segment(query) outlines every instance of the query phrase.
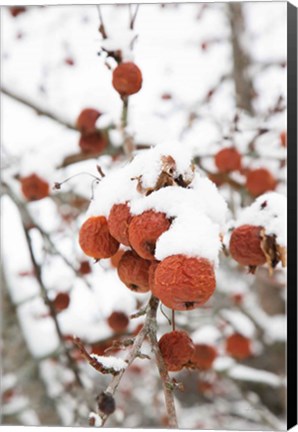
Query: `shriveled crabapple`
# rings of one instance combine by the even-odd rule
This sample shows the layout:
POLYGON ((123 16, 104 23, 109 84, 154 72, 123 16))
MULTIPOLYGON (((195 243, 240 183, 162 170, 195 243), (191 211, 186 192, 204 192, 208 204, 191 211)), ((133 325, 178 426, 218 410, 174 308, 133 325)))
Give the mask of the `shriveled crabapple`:
POLYGON ((87 108, 82 110, 78 117, 76 121, 76 125, 77 129, 81 131, 83 133, 90 133, 95 131, 96 129, 95 125, 98 118, 100 117, 101 113, 95 109, 91 108, 87 108))
POLYGON ((186 332, 176 330, 171 332, 164 334, 161 338, 158 343, 160 350, 168 371, 180 371, 183 367, 188 365, 192 356, 194 351, 194 347, 193 343, 191 339, 186 332))
POLYGON ((120 260, 118 267, 118 275, 120 279, 127 287, 133 291, 143 293, 149 291, 149 270, 151 262, 140 257, 133 251, 126 251, 120 260))
POLYGON ((148 260, 155 260, 154 254, 155 252, 156 242, 160 236, 162 234, 169 229, 171 222, 164 213, 148 210, 139 215, 133 217, 130 223, 128 231, 129 241, 131 246, 137 253, 141 257, 148 260))
POLYGON ((256 197, 266 192, 275 190, 277 185, 277 181, 275 177, 271 173, 270 171, 265 168, 260 168, 251 170, 247 173, 246 180, 246 187, 248 191, 252 196, 256 197))
POLYGON ((30 174, 32 175, 25 176, 20 178, 21 185, 21 189, 23 194, 28 201, 36 201, 45 198, 49 195, 50 188, 49 187, 49 183, 36 174, 30 174))
POLYGON ((110 235, 106 218, 103 216, 92 216, 87 219, 83 224, 80 229, 79 234, 79 243, 81 248, 85 254, 96 259, 109 258, 114 255, 117 251, 119 247, 119 242, 110 235))
POLYGON ((213 364, 213 363, 217 356, 217 352, 216 348, 211 345, 205 344, 195 344, 193 354, 191 358, 191 362, 193 367, 203 370, 207 370, 211 368, 213 364))
POLYGON ((250 266, 250 267, 262 265, 266 263, 266 257, 261 247, 261 243, 262 239, 261 235, 262 227, 249 225, 243 225, 234 229, 231 236, 230 241, 229 247, 232 258, 240 264, 244 266, 250 266))
POLYGON ((129 224, 132 218, 130 213, 130 209, 127 203, 122 204, 114 204, 110 212, 108 219, 108 224, 111 235, 115 238, 121 243, 126 246, 130 246, 128 235, 128 230, 129 224))
POLYGON ((248 338, 239 333, 235 333, 231 335, 226 339, 226 347, 225 345, 226 352, 236 359, 241 360, 245 359, 252 355, 251 342, 252 341, 248 338))
POLYGON ((228 147, 220 150, 215 156, 215 164, 220 172, 223 173, 228 173, 230 172, 239 170, 241 167, 241 155, 237 150, 237 149, 232 147, 228 147))
POLYGON ((70 303, 70 297, 68 293, 66 292, 62 292, 58 293, 52 302, 56 311, 56 312, 60 312, 68 308, 68 307, 70 303))
POLYGON ((179 254, 167 257, 159 263, 155 271, 154 280, 152 291, 155 296, 160 299, 164 305, 174 310, 190 310, 201 306, 207 302, 212 295, 216 286, 216 282, 213 264, 204 258, 189 257, 179 254))
POLYGON ((125 62, 120 64, 114 69, 113 73, 112 84, 116 91, 122 96, 129 96, 136 93, 141 89, 142 85, 142 74, 138 66, 131 62, 125 62))
POLYGON ((113 311, 107 319, 108 324, 114 332, 119 333, 120 333, 124 332, 127 328, 129 323, 129 319, 125 313, 121 311, 113 311))
POLYGON ((99 131, 95 131, 87 134, 82 134, 79 141, 79 145, 81 149, 82 152, 88 154, 97 154, 102 152, 106 147, 108 143, 103 134, 99 131))

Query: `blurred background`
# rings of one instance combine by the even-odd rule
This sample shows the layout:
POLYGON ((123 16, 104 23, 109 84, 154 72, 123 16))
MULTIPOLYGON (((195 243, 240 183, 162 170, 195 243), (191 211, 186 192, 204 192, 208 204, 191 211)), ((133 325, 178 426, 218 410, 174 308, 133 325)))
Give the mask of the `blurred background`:
MULTIPOLYGON (((73 343, 72 335, 79 336, 89 351, 97 354, 110 353, 123 358, 125 351, 105 351, 115 340, 136 335, 143 321, 142 317, 129 319, 130 315, 146 304, 149 295, 133 294, 117 278, 116 257, 95 263, 84 256, 78 245, 78 234, 96 185, 91 175, 98 176, 97 164, 107 174, 128 159, 127 141, 137 150, 173 140, 192 150, 195 162, 202 173, 214 181, 229 205, 228 234, 241 208, 250 204, 258 194, 271 188, 286 195, 286 2, 130 5, 22 7, 1 8, 2 52, 1 103, 2 239, 1 420, 1 424, 88 426, 90 412, 96 412, 96 396, 105 389, 111 378, 93 370, 73 343), (135 62, 143 74, 142 90, 129 98, 128 110, 112 85, 112 70, 116 67, 119 51, 125 60, 135 62), (91 153, 82 151, 76 120, 84 108, 94 108, 101 114, 95 125, 106 143, 103 150, 91 153), (221 148, 234 146, 242 156, 241 170, 222 175, 215 163, 215 156, 221 148), (257 193, 247 182, 248 173, 261 167, 266 174, 257 185, 257 193), (25 179, 38 177, 34 200, 26 195, 25 179), (115 327, 109 317, 116 312, 125 316, 123 327, 115 327), (53 190, 54 184, 74 176, 59 189, 53 190)), ((203 308, 177 314, 176 325, 188 332, 195 342, 215 347, 217 354, 215 360, 204 369, 170 374, 183 384, 184 391, 175 390, 179 427, 193 429, 280 430, 285 428, 286 403, 285 399, 286 289, 286 272, 278 265, 271 278, 266 268, 259 268, 254 276, 223 253, 217 273, 217 292, 203 308), (236 352, 227 349, 227 339, 234 334, 241 335, 244 348, 236 343, 236 352)), ((125 374, 116 395, 116 410, 106 424, 112 427, 167 427, 167 418, 158 374, 154 362, 148 359, 137 359, 125 374)), ((170 313, 165 307, 158 312, 159 336, 171 329, 166 318, 170 313)))

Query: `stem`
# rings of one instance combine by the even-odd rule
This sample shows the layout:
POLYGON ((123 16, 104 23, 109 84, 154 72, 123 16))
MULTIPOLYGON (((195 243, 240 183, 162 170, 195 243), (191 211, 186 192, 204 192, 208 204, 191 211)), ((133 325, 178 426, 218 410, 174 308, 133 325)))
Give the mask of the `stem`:
POLYGON ((241 45, 241 38, 243 37, 245 28, 244 20, 241 3, 228 3, 231 32, 233 60, 233 75, 235 86, 237 107, 245 110, 252 114, 253 114, 252 98, 254 92, 252 82, 248 75, 248 66, 252 63, 248 54, 241 45))
POLYGON ((122 108, 121 121, 121 125, 120 127, 122 132, 123 138, 123 147, 124 153, 128 156, 130 156, 135 149, 134 143, 132 137, 128 134, 126 130, 128 123, 128 115, 129 99, 126 95, 122 97, 123 104, 122 108))
POLYGON ((172 310, 172 329, 174 332, 176 327, 175 318, 175 310, 172 310))
MULTIPOLYGON (((161 354, 158 345, 156 334, 157 327, 156 316, 159 300, 153 296, 150 299, 146 309, 147 309, 146 317, 144 325, 142 329, 137 336, 131 349, 126 359, 127 367, 121 371, 118 375, 115 376, 105 391, 107 393, 114 395, 126 370, 132 363, 139 353, 146 336, 149 336, 150 342, 153 350, 155 354, 156 360, 160 375, 162 381, 169 421, 169 426, 176 429, 178 426, 173 395, 173 390, 171 387, 171 381, 161 354)), ((103 427, 109 416, 108 414, 101 415, 102 421, 102 425, 103 427)))
POLYGON ((50 313, 55 325, 56 330, 65 355, 67 359, 69 367, 73 370, 77 383, 83 388, 83 384, 80 377, 77 365, 71 356, 65 344, 58 320, 55 308, 53 304, 48 297, 47 290, 43 283, 41 267, 40 267, 35 258, 31 238, 29 232, 29 230, 23 220, 23 227, 31 259, 35 271, 36 279, 38 280, 43 297, 45 302, 49 308, 50 313))
POLYGON ((156 317, 156 313, 158 304, 157 300, 156 306, 150 309, 148 313, 150 317, 150 322, 151 324, 149 330, 149 337, 152 348, 155 355, 157 365, 162 383, 164 394, 169 423, 169 428, 178 428, 178 424, 177 419, 173 394, 173 389, 171 386, 171 380, 168 373, 165 363, 159 348, 156 334, 157 324, 156 317))

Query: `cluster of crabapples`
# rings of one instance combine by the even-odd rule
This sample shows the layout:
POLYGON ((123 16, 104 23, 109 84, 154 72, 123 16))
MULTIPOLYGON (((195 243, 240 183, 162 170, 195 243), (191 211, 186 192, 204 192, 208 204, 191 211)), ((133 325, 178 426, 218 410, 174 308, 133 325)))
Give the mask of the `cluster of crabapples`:
MULTIPOLYGON (((102 113, 96 109, 92 108, 86 108, 81 111, 76 120, 75 125, 80 134, 79 143, 80 150, 83 154, 98 156, 105 150, 108 145, 108 136, 106 131, 98 128, 96 124, 102 113)), ((131 62, 121 62, 114 70, 112 76, 112 83, 113 87, 118 93, 122 99, 130 96, 138 92, 142 86, 142 73, 138 66, 131 62)), ((35 172, 31 174, 20 178, 22 192, 28 201, 33 201, 40 200, 47 197, 50 192, 50 187, 48 182, 35 172)), ((11 14, 15 16, 25 11, 25 8, 11 8, 11 14)))
POLYGON ((189 212, 196 207, 203 207, 203 202, 206 198, 204 190, 205 181, 219 201, 225 212, 226 206, 215 186, 207 179, 200 178, 198 194, 198 200, 192 204, 192 199, 196 196, 196 173, 188 158, 180 170, 178 161, 173 156, 175 149, 170 153, 164 153, 162 146, 144 152, 136 156, 132 162, 103 179, 95 192, 96 196, 89 209, 90 215, 80 228, 79 237, 79 244, 85 254, 97 260, 116 256, 121 244, 125 249, 117 265, 117 269, 120 280, 131 290, 138 293, 152 292, 166 306, 174 310, 187 310, 196 308, 206 303, 213 293, 216 285, 214 266, 220 246, 219 226, 200 209, 198 216, 210 231, 212 245, 206 255, 199 253, 206 241, 204 232, 200 232, 191 239, 188 254, 183 235, 191 238, 190 225, 195 215, 185 214, 184 205, 189 206, 189 212), (175 233, 181 238, 175 244, 175 233), (172 200, 172 209, 167 205, 172 200), (142 171, 145 165, 147 171, 142 171))
MULTIPOLYGON (((219 253, 222 247, 227 206, 215 185, 207 177, 202 177, 192 164, 190 155, 178 145, 172 143, 158 146, 138 153, 131 162, 113 171, 101 180, 95 191, 95 196, 89 207, 88 216, 79 230, 79 244, 85 254, 97 260, 110 258, 117 268, 119 278, 127 288, 137 293, 150 292, 171 310, 187 311, 202 306, 212 297, 216 286, 215 270, 219 253)), ((284 205, 284 197, 273 191, 260 197, 247 209, 232 233, 230 241, 231 256, 240 264, 251 268, 267 262, 272 269, 280 260, 284 265, 284 240, 282 235, 285 219, 279 214, 284 205)), ((169 371, 176 371, 186 367, 209 369, 217 355, 215 347, 194 344, 184 331, 173 331, 162 336, 159 345, 169 371)), ((242 359, 250 355, 250 342, 241 335, 235 334, 226 343, 226 351, 236 358, 242 359)), ((120 322, 116 332, 127 326, 127 321, 120 322)), ((118 317, 110 316, 111 328, 118 317)))
MULTIPOLYGON (((251 168, 243 166, 241 153, 234 147, 224 147, 215 154, 214 161, 218 173, 210 174, 210 178, 220 186, 223 182, 224 184, 227 175, 234 172, 238 172, 245 176, 245 187, 246 189, 252 197, 257 197, 269 191, 274 191, 278 184, 278 182, 274 175, 266 167, 251 168)), ((279 136, 280 143, 282 147, 286 147, 287 135, 285 131, 282 131, 279 136)))
MULTIPOLYGON (((80 134, 79 146, 82 152, 86 154, 101 154, 108 144, 108 138, 105 131, 100 130, 96 125, 96 123, 102 113, 95 109, 91 108, 83 109, 76 120, 76 127, 80 134)), ((112 83, 113 87, 118 93, 122 99, 137 93, 142 88, 142 74, 138 66, 131 62, 122 62, 114 69, 112 77, 112 83)))

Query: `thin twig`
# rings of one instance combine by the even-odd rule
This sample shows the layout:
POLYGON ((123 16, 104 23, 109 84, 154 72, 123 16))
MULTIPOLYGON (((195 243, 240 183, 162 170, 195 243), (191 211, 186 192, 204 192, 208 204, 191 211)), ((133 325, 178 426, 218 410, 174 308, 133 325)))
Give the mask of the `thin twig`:
POLYGON ((130 23, 130 29, 133 30, 134 28, 135 23, 139 8, 139 4, 137 4, 135 10, 134 14, 132 14, 131 10, 131 6, 133 5, 129 5, 130 9, 130 16, 131 14, 130 23))
POLYGON ((97 7, 99 18, 100 23, 99 30, 99 31, 102 35, 103 39, 107 39, 108 38, 104 24, 103 17, 101 11, 100 5, 97 5, 97 7))
POLYGON ((36 261, 33 249, 32 241, 30 235, 29 230, 24 221, 23 222, 23 227, 28 247, 31 260, 35 271, 35 275, 40 287, 43 298, 45 302, 49 308, 50 314, 53 320, 55 325, 56 331, 58 335, 60 343, 63 348, 64 353, 67 359, 68 364, 70 368, 74 373, 77 383, 83 388, 83 384, 80 377, 78 368, 76 363, 71 356, 69 351, 65 344, 62 331, 61 331, 57 316, 56 310, 53 303, 49 299, 46 287, 44 285, 42 277, 42 271, 40 266, 36 261))

